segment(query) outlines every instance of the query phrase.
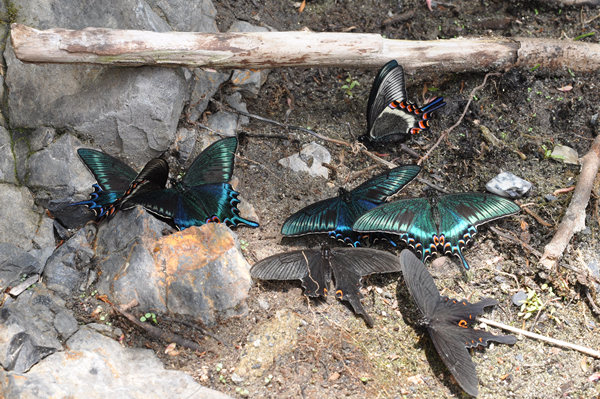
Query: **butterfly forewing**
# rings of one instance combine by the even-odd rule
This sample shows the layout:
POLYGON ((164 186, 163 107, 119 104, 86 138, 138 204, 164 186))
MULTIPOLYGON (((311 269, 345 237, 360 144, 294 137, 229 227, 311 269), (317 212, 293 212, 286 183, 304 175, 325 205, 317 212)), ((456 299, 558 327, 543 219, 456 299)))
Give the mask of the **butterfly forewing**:
POLYGON ((169 169, 168 164, 163 158, 156 158, 149 161, 142 170, 131 183, 126 191, 119 200, 120 204, 118 209, 128 209, 136 205, 135 197, 141 195, 147 195, 152 196, 154 193, 164 189, 168 177, 169 169))
POLYGON ((282 234, 288 236, 296 236, 310 233, 325 232, 332 231, 336 229, 339 210, 342 205, 342 200, 338 197, 334 197, 311 204, 290 216, 284 223, 281 230, 282 234))
POLYGON ((394 168, 367 181, 357 187, 350 192, 353 198, 366 200, 377 205, 381 204, 390 196, 401 190, 416 177, 421 169, 419 165, 405 165, 394 168))
POLYGON ((409 250, 404 249, 400 255, 400 262, 404 280, 410 293, 422 314, 428 317, 434 314, 435 309, 440 302, 441 297, 432 277, 428 271, 424 267, 422 262, 409 250))
POLYGON ((407 99, 405 79, 403 69, 394 59, 382 67, 374 81, 370 94, 367 107, 367 123, 369 132, 371 132, 374 123, 380 115, 388 106, 394 100, 399 102, 407 99))
POLYGON ((331 269, 326 259, 323 258, 320 250, 301 250, 273 255, 258 262, 252 267, 250 272, 252 277, 263 280, 302 280, 302 285, 305 289, 305 295, 313 297, 320 296, 326 296, 328 287, 331 280, 331 269))
POLYGON ((181 182, 188 186, 193 186, 214 183, 227 183, 231 178, 233 172, 235 153, 238 141, 236 137, 228 137, 215 142, 199 154, 190 167, 183 178, 181 182))
MULTIPOLYGON (((459 215, 467 221, 471 225, 475 227, 484 223, 519 212, 520 207, 510 200, 496 195, 485 193, 457 193, 455 194, 449 194, 439 197, 438 202, 440 209, 459 215)), ((447 223, 442 219, 440 230, 445 231, 452 225, 452 219, 447 223)))
POLYGON ((131 183, 136 177, 136 172, 130 167, 116 158, 102 152, 91 149, 81 148, 76 151, 82 160, 94 176, 100 187, 106 191, 125 192, 131 183))

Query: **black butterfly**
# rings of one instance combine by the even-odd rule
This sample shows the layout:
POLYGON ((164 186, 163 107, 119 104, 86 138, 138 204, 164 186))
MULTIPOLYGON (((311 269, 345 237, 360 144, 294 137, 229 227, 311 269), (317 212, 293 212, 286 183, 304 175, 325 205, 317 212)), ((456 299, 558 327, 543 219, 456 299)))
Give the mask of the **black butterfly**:
POLYGON ((373 249, 361 248, 330 248, 324 244, 321 249, 309 249, 277 254, 257 262, 250 271, 252 277, 263 280, 301 280, 305 295, 311 297, 326 297, 332 276, 335 281, 335 297, 341 300, 348 301, 355 313, 361 315, 369 327, 373 327, 373 320, 365 311, 360 301, 361 296, 359 289, 362 284, 362 278, 377 273, 387 273, 400 271, 400 266, 397 257, 389 253, 373 249))
POLYGON ((367 135, 361 137, 368 142, 405 141, 409 136, 429 129, 429 120, 432 113, 446 105, 442 97, 434 98, 431 102, 420 108, 407 100, 405 78, 403 68, 393 59, 383 66, 378 73, 374 81, 370 94, 367 107, 367 135))
POLYGON ((340 188, 338 196, 314 203, 300 210, 288 218, 282 226, 281 233, 286 236, 296 236, 314 233, 328 233, 331 237, 336 238, 354 246, 360 245, 361 236, 352 230, 353 223, 359 216, 381 204, 390 196, 396 193, 417 176, 421 168, 416 165, 406 165, 392 169, 369 180, 350 191, 340 188))
POLYGON ((399 234, 404 241, 417 250, 423 261, 440 248, 443 253, 454 254, 460 258, 464 267, 469 270, 469 266, 462 253, 463 249, 477 231, 477 226, 496 219, 517 213, 521 208, 510 200, 489 193, 456 193, 437 196, 430 196, 418 198, 408 198, 384 204, 366 213, 356 220, 352 228, 358 232, 377 232, 399 234))
POLYGON ((473 305, 465 300, 459 301, 440 295, 432 277, 426 269, 424 264, 409 250, 404 249, 400 255, 400 262, 404 279, 410 293, 422 314, 424 316, 420 324, 426 327, 437 351, 444 363, 451 372, 463 390, 474 397, 478 395, 478 380, 476 370, 467 349, 479 346, 487 346, 489 341, 507 344, 513 344, 517 341, 513 335, 495 335, 485 331, 470 328, 485 307, 497 305, 498 301, 491 298, 485 298, 473 305))
POLYGON ((199 154, 181 180, 172 182, 172 187, 159 190, 149 190, 130 197, 122 207, 126 207, 138 204, 161 217, 172 219, 175 225, 180 229, 212 222, 221 222, 230 224, 235 226, 242 223, 252 227, 258 227, 257 223, 239 216, 237 193, 228 182, 232 176, 236 148, 238 143, 236 137, 229 137, 215 142, 199 154))
POLYGON ((105 153, 93 149, 81 148, 76 151, 84 163, 95 177, 97 184, 93 184, 94 190, 89 200, 78 202, 70 205, 86 205, 95 212, 98 222, 106 217, 112 217, 117 209, 121 209, 121 205, 137 194, 153 190, 158 190, 164 188, 168 177, 168 164, 161 158, 155 158, 148 162, 139 174, 123 162, 105 153))

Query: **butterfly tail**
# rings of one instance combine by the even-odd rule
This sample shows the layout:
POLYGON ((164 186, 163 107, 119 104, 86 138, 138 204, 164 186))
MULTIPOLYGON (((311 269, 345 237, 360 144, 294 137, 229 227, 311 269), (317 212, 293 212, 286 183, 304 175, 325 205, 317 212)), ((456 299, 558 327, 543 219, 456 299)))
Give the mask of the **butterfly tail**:
POLYGON ((462 263, 463 267, 467 270, 471 269, 467 262, 463 255, 461 250, 459 246, 456 246, 455 249, 454 254, 459 257, 462 263))
POLYGON ((90 193, 90 199, 69 204, 69 206, 73 206, 84 205, 93 211, 96 215, 96 220, 98 221, 102 219, 106 216, 107 211, 111 204, 115 202, 118 198, 118 193, 113 193, 104 191, 98 184, 93 184, 94 192, 90 193))
POLYGON ((420 108, 420 112, 429 114, 445 106, 447 104, 443 101, 443 97, 437 97, 432 100, 432 101, 420 108))
POLYGON ((240 224, 244 224, 250 227, 254 228, 259 227, 259 223, 244 218, 239 215, 240 210, 236 207, 241 201, 236 197, 240 194, 238 192, 232 189, 230 192, 230 199, 229 203, 231 207, 231 212, 233 216, 226 218, 224 222, 232 224, 234 227, 240 224))

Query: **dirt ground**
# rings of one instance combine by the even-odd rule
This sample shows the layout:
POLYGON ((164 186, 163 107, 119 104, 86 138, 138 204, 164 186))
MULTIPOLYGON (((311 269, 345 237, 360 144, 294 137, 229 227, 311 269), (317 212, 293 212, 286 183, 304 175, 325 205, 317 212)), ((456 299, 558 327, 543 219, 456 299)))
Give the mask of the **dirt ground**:
MULTIPOLYGON (((426 333, 416 326, 417 312, 397 274, 370 278, 363 303, 376 322, 371 330, 348 307, 331 297, 326 301, 307 301, 298 283, 257 283, 250 292, 248 316, 228 321, 211 330, 223 343, 211 338, 203 338, 204 354, 183 350, 174 356, 164 354, 165 344, 148 339, 129 327, 127 342, 153 347, 169 368, 186 370, 202 384, 238 397, 373 397, 408 398, 465 396, 441 362, 426 333)), ((539 68, 535 70, 512 70, 490 80, 476 96, 463 122, 426 161, 421 176, 451 191, 484 191, 485 183, 501 171, 509 171, 533 183, 531 194, 522 200, 545 224, 524 213, 490 223, 510 235, 514 235, 539 251, 551 239, 572 195, 558 193, 553 201, 545 198, 557 189, 574 186, 580 169, 548 157, 548 150, 559 144, 574 148, 581 157, 588 150, 595 134, 589 119, 600 111, 600 75, 539 68), (491 146, 483 139, 482 126, 488 128, 502 144, 491 146), (558 90, 570 85, 571 91, 558 90)), ((400 1, 366 0, 312 0, 300 14, 294 1, 217 0, 219 29, 226 30, 235 19, 280 30, 346 31, 379 33, 389 38, 425 40, 461 36, 513 36, 571 38, 599 30, 600 24, 599 8, 553 6, 543 2, 446 0, 429 12, 423 0, 400 1), (385 24, 390 17, 413 11, 413 17, 399 23, 385 24)), ((593 314, 573 273, 563 268, 557 273, 547 273, 537 266, 538 257, 516 242, 504 240, 484 226, 464 253, 473 270, 465 274, 456 257, 427 264, 443 294, 474 300, 490 295, 501 303, 486 317, 521 328, 598 349, 600 345, 598 317, 593 314), (526 319, 510 299, 519 290, 532 290, 545 306, 526 319)), ((277 161, 296 152, 315 137, 252 120, 242 135, 235 171, 243 199, 254 206, 262 226, 258 229, 237 228, 250 264, 275 253, 320 243, 321 238, 312 237, 281 240, 280 226, 290 214, 315 201, 336 195, 338 187, 352 188, 383 169, 368 158, 319 140, 332 154, 330 179, 314 178, 282 168, 277 161)), ((323 68, 284 68, 272 71, 257 98, 247 100, 249 112, 292 125, 308 127, 324 135, 351 142, 366 131, 366 101, 376 71, 323 68), (341 87, 348 76, 361 84, 352 90, 352 98, 341 87)), ((480 398, 587 398, 599 396, 600 384, 587 379, 600 369, 600 360, 522 337, 515 346, 498 345, 472 352, 480 380, 480 398)), ((444 130, 457 121, 467 101, 469 92, 483 81, 483 74, 414 75, 407 76, 409 98, 421 104, 427 96, 442 95, 448 105, 434 116, 431 130, 405 143, 422 156, 444 130)), ((587 210, 587 229, 574 237, 562 263, 580 268, 600 259, 598 204, 598 184, 587 210)), ((396 145, 385 148, 385 159, 401 164, 416 162, 396 145)), ((425 185, 414 181, 400 195, 420 196, 425 185)), ((598 42, 598 34, 581 40, 598 42)), ((188 335, 192 332, 184 328, 178 332, 188 335)))

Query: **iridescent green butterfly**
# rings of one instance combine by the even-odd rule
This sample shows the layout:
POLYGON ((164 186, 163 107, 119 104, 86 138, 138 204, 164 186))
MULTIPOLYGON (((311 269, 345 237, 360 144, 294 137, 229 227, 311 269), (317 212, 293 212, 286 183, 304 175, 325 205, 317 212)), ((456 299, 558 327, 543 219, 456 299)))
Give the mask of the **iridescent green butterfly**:
POLYGON ((416 250, 424 261, 439 249, 442 254, 453 254, 459 257, 464 267, 469 270, 469 266, 462 253, 463 249, 477 231, 477 226, 496 219, 514 214, 520 211, 520 207, 511 201, 493 194, 481 193, 456 193, 441 196, 403 199, 382 205, 362 215, 353 225, 353 230, 360 232, 377 232, 398 234, 408 244, 416 250))

